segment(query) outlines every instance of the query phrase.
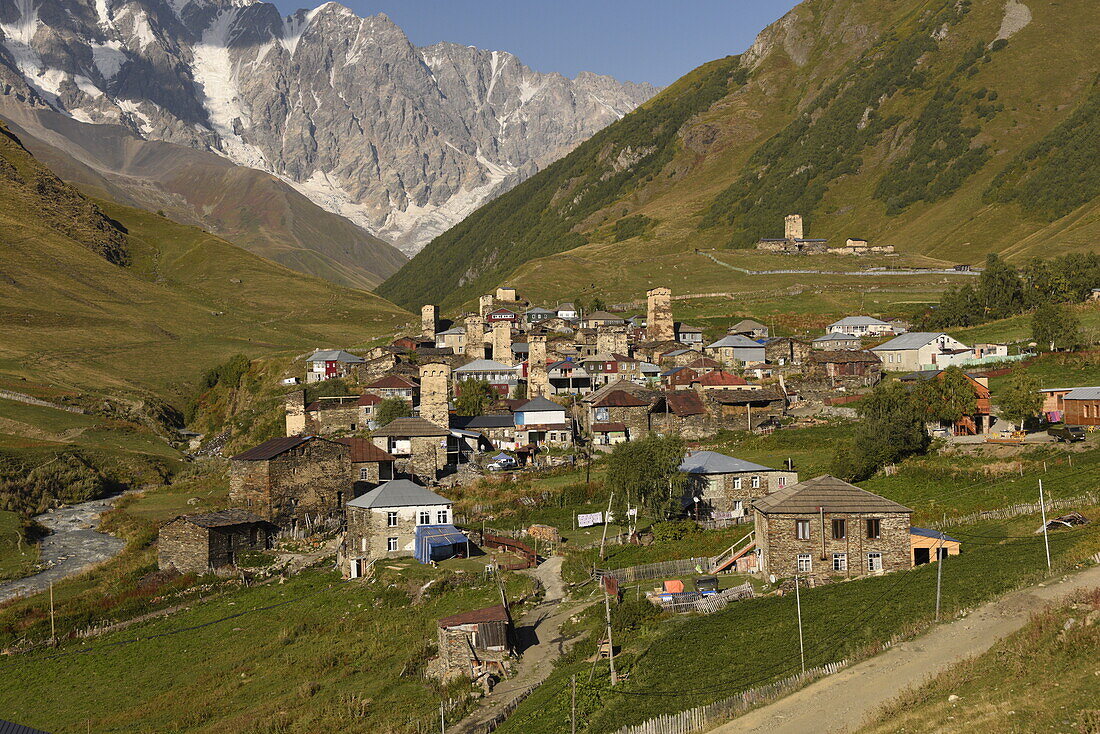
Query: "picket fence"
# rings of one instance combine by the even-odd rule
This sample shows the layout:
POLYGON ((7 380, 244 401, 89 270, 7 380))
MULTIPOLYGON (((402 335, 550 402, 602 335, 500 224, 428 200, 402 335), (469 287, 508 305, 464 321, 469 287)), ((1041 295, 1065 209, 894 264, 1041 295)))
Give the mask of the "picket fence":
POLYGON ((702 573, 709 573, 711 566, 711 557, 701 557, 652 563, 618 569, 606 570, 596 569, 595 574, 598 581, 605 576, 610 576, 621 582, 632 582, 667 577, 673 577, 696 573, 696 569, 702 569, 702 573))
MULTIPOLYGON (((966 515, 947 518, 946 522, 942 520, 929 523, 929 529, 940 530, 948 527, 966 525, 990 519, 1002 520, 1041 512, 1042 508, 1039 502, 1032 503, 1020 503, 1001 508, 974 512, 966 515)), ((1094 505, 1100 503, 1100 492, 1087 492, 1082 494, 1071 497, 1048 500, 1045 504, 1048 517, 1053 510, 1072 508, 1083 505, 1094 505)))
POLYGON ((661 715, 640 724, 624 726, 613 734, 688 734, 699 731, 740 714, 755 706, 769 701, 796 689, 817 678, 835 674, 848 665, 847 659, 831 663, 796 674, 775 682, 748 690, 736 695, 713 703, 672 714, 661 715))

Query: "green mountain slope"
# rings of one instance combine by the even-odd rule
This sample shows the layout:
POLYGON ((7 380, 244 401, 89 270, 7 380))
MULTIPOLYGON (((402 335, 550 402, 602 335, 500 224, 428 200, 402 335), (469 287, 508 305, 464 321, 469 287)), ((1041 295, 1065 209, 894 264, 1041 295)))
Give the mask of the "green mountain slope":
POLYGON ((264 172, 239 166, 214 154, 164 142, 142 140, 120 126, 86 124, 48 110, 27 107, 10 97, 0 99, 0 113, 29 150, 56 174, 92 196, 152 211, 162 211, 177 222, 199 226, 259 255, 306 274, 315 275, 351 288, 372 289, 408 261, 399 251, 341 216, 325 211, 285 183, 264 172))
POLYGON ((179 394, 206 369, 239 352, 256 357, 267 353, 304 351, 321 345, 354 345, 391 331, 409 315, 382 298, 301 274, 247 252, 201 230, 141 210, 87 199, 31 156, 5 128, 0 139, 0 384, 18 390, 21 379, 82 392, 136 396, 151 394, 170 399, 179 394))
POLYGON ((579 259, 593 281, 638 276, 662 256, 694 269, 693 250, 750 248, 758 238, 781 236, 783 215, 803 213, 808 236, 840 241, 852 236, 892 245, 905 256, 943 262, 978 262, 991 250, 1014 258, 1093 248, 1100 231, 1097 166, 1100 138, 1094 134, 1098 61, 1093 52, 1100 19, 1089 0, 1048 3, 993 0, 808 0, 763 32, 747 53, 702 66, 553 165, 440 236, 378 290, 407 308, 448 292, 444 304, 454 306, 506 279, 518 286, 573 291, 579 259))

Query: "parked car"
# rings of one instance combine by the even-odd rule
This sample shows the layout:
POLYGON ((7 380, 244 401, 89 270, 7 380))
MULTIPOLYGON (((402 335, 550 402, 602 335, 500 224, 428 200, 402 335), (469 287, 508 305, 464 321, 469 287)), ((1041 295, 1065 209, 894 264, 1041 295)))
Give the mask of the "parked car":
POLYGON ((490 471, 504 471, 514 469, 518 467, 518 464, 515 459, 509 458, 503 458, 492 462, 486 467, 490 471))
POLYGON ((1051 436, 1058 442, 1077 442, 1086 440, 1086 435, 1083 428, 1076 426, 1056 426, 1048 428, 1047 433, 1051 436))

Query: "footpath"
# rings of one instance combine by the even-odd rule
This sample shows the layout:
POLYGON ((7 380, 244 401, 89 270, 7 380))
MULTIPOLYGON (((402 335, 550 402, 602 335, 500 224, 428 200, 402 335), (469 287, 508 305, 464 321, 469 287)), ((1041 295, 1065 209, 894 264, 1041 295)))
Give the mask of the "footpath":
POLYGON ((881 654, 814 683, 773 703, 750 712, 712 730, 712 734, 741 734, 750 733, 789 734, 848 732, 858 729, 883 705, 911 687, 922 683, 963 659, 984 653, 998 640, 1020 629, 1033 613, 1052 603, 1059 602, 1078 590, 1100 587, 1100 565, 1079 572, 1055 578, 1009 594, 986 604, 964 617, 938 626, 917 638, 900 644, 881 654))

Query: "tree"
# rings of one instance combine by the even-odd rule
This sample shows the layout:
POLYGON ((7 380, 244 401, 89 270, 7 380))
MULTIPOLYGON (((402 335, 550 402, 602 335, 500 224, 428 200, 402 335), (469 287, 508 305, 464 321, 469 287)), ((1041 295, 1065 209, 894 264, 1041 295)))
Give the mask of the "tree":
POLYGON ((920 384, 915 395, 921 403, 928 420, 954 423, 966 416, 973 415, 977 412, 976 396, 972 382, 958 366, 950 366, 935 378, 920 384))
POLYGON ((986 316, 991 319, 1004 318, 1021 312, 1024 306, 1024 285, 1016 268, 1004 261, 993 252, 987 256, 985 267, 979 278, 978 295, 986 316))
POLYGON ((385 399, 380 402, 376 410, 375 419, 379 426, 383 426, 388 424, 397 418, 410 417, 412 413, 410 402, 400 398, 394 397, 385 399))
POLYGON ((498 397, 497 391, 488 381, 479 379, 465 379, 459 383, 456 392, 457 396, 455 403, 456 413, 461 416, 478 416, 483 414, 498 397))
POLYGON ((1026 372, 1017 370, 1008 381, 1004 389, 998 396, 997 402, 999 406, 1001 416, 1016 426, 1022 428, 1025 422, 1039 413, 1043 401, 1038 380, 1026 372))
POLYGON ((1080 343, 1080 320, 1067 306, 1059 304, 1045 304, 1036 309, 1032 317, 1032 338, 1038 345, 1048 345, 1050 352, 1059 349, 1072 349, 1080 343))
POLYGON ((678 469, 685 454, 685 444, 678 435, 661 436, 650 434, 639 440, 617 444, 609 457, 606 478, 607 486, 625 503, 635 506, 641 505, 656 518, 667 518, 679 513, 682 508, 680 502, 688 477, 678 469))
POLYGON ((925 426, 925 410, 917 392, 897 382, 882 383, 863 399, 858 408, 859 420, 853 441, 849 444, 839 446, 833 461, 834 474, 849 481, 856 481, 868 478, 885 465, 897 462, 909 456, 924 453, 931 442, 925 426))

